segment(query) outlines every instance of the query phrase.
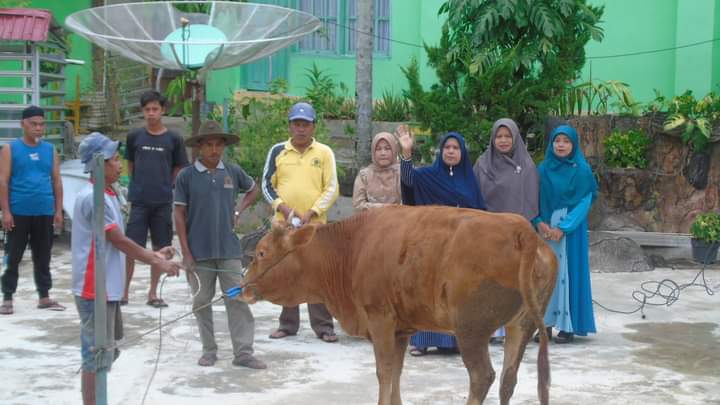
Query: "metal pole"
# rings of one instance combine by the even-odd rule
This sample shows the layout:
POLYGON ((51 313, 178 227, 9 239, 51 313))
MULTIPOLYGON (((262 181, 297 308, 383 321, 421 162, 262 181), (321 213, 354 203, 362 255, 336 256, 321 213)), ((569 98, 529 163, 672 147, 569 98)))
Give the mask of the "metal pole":
POLYGON ((96 365, 96 405, 107 405, 107 369, 109 365, 106 360, 113 356, 106 356, 105 351, 107 347, 107 313, 106 290, 105 247, 104 200, 105 187, 104 170, 104 156, 98 152, 93 159, 93 167, 92 171, 94 183, 93 193, 94 201, 93 241, 94 246, 95 291, 94 314, 95 336, 95 349, 100 355, 95 357, 96 365))
POLYGON ((31 45, 32 65, 32 89, 31 104, 38 106, 40 106, 40 90, 41 86, 40 79, 40 53, 37 46, 34 44, 31 45))
POLYGON ((230 101, 228 98, 224 98, 223 101, 223 115, 222 119, 223 123, 223 129, 225 133, 229 133, 230 130, 229 125, 229 117, 230 101))
MULTIPOLYGON (((197 79, 192 79, 190 83, 192 90, 192 101, 191 105, 192 109, 191 111, 192 117, 191 121, 192 125, 192 137, 198 134, 201 123, 201 111, 202 93, 204 86, 199 83, 197 79)), ((197 146, 192 148, 191 155, 191 160, 194 162, 198 158, 199 150, 197 146)))

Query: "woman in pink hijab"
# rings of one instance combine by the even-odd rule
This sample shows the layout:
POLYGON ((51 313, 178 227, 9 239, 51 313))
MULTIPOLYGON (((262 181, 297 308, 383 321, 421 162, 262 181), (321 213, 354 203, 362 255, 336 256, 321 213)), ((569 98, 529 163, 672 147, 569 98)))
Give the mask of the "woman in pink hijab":
POLYGON ((372 164, 360 170, 355 180, 353 192, 353 206, 357 211, 394 204, 401 204, 400 181, 400 169, 398 161, 398 146, 397 141, 391 133, 381 132, 374 136, 371 147, 372 153, 372 164))

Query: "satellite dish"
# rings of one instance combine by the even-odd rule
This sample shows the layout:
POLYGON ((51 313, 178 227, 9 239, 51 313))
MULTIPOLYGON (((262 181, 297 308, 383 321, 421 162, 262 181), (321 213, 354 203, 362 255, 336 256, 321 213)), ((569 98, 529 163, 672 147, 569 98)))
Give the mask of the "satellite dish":
POLYGON ((117 4, 91 8, 76 12, 66 18, 65 23, 70 29, 101 47, 120 54, 130 59, 160 68, 180 70, 197 69, 209 70, 225 68, 254 61, 267 56, 311 33, 319 28, 321 24, 319 19, 309 14, 295 10, 272 5, 218 1, 170 1, 117 4), (208 13, 193 13, 180 10, 192 5, 201 5, 207 7, 208 13))

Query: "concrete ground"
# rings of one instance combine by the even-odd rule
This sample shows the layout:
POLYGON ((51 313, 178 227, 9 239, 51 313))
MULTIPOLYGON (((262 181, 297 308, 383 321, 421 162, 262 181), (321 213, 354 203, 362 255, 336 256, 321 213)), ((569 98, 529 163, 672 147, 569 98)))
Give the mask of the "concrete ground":
MULTIPOLYGON (((660 306, 646 308, 646 316, 614 314, 596 307, 598 334, 564 345, 550 345, 552 376, 551 399, 554 404, 720 404, 720 294, 709 296, 702 287, 683 289, 677 302, 670 307, 660 306)), ((268 333, 275 327, 280 308, 265 302, 252 307, 256 318, 256 355, 268 363, 268 369, 259 371, 231 366, 232 357, 223 304, 214 306, 220 359, 215 367, 203 368, 195 365, 201 350, 194 320, 191 316, 162 329, 162 348, 156 373, 149 390, 145 404, 317 404, 372 405, 378 400, 372 347, 367 341, 340 334, 339 344, 324 343, 314 337, 303 311, 303 325, 298 336, 279 340, 268 340, 268 333)), ((14 315, 0 317, 0 404, 80 404, 79 379, 79 323, 70 292, 70 258, 68 242, 57 242, 52 263, 55 286, 51 294, 69 308, 64 313, 37 309, 29 257, 23 262, 14 315)), ((459 355, 430 355, 420 358, 407 356, 402 383, 403 398, 407 405, 465 405, 468 386, 467 375, 459 355)), ((161 339, 158 332, 124 348, 109 377, 109 404, 140 404, 155 366, 161 339)), ((644 273, 593 273, 593 297, 605 306, 625 310, 636 307, 630 295, 643 281, 671 279, 680 284, 691 282, 698 269, 673 270, 662 269, 644 273)), ((159 311, 144 304, 149 272, 147 266, 138 266, 132 287, 131 304, 123 308, 126 337, 132 337, 158 325, 159 311)), ((513 404, 536 404, 536 345, 530 343, 521 367, 513 404)), ((171 306, 161 312, 164 322, 190 311, 189 291, 183 278, 167 280, 162 294, 171 306)), ((720 269, 707 270, 708 285, 716 291, 720 290, 720 269)), ((490 347, 496 371, 501 369, 503 347, 497 344, 490 347)), ((485 403, 498 404, 497 380, 485 403)))

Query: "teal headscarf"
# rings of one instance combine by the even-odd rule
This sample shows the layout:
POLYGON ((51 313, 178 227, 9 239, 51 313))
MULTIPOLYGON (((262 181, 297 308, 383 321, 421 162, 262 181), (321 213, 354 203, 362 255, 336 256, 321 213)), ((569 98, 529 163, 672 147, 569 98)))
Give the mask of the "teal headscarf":
POLYGON ((590 193, 597 194, 598 186, 591 168, 582 153, 577 133, 575 129, 567 125, 563 125, 556 128, 552 133, 546 151, 544 160, 540 165, 538 169, 540 177, 540 216, 544 222, 549 223, 553 212, 558 209, 567 207, 571 209, 590 193), (553 150, 553 144, 556 137, 561 134, 566 135, 572 143, 573 147, 570 155, 564 158, 557 157, 553 150))

